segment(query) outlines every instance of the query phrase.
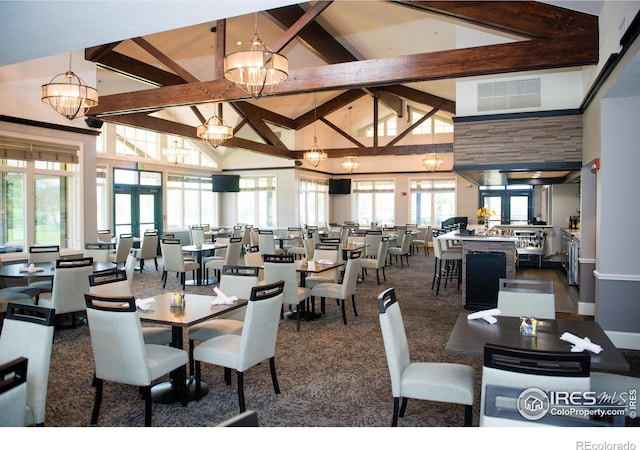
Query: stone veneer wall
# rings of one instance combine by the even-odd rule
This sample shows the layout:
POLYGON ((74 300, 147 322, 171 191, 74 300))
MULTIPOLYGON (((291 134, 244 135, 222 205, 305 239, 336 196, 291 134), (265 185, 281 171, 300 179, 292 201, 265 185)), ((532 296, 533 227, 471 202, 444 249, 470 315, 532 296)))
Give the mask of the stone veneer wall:
POLYGON ((470 166, 494 164, 540 163, 551 162, 582 162, 582 139, 583 133, 582 116, 578 114, 483 120, 465 120, 455 121, 454 146, 454 166, 470 166))
POLYGON ((493 252, 503 252, 506 256, 506 279, 515 278, 515 273, 516 253, 515 242, 511 241, 497 241, 477 239, 478 240, 463 240, 463 262, 462 266, 463 270, 462 275, 462 303, 464 306, 466 299, 466 270, 467 266, 466 261, 467 253, 472 251, 493 252))

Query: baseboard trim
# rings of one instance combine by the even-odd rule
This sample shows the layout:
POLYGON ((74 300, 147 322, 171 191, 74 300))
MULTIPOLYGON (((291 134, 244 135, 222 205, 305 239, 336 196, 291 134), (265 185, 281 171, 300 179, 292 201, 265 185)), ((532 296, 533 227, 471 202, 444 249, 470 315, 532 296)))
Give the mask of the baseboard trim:
POLYGON ((605 332, 610 339, 617 348, 636 350, 640 350, 640 333, 625 332, 619 331, 613 331, 605 330, 605 332))
POLYGON ((595 303, 579 302, 578 303, 578 314, 581 315, 590 316, 594 316, 595 314, 595 303))

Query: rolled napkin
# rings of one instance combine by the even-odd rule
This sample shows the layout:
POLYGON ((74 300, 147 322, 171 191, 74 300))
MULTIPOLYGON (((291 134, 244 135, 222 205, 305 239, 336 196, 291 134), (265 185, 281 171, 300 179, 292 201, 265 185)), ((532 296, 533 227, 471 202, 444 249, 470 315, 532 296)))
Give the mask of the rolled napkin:
POLYGON ((218 295, 215 299, 210 302, 211 305, 231 305, 236 301, 238 300, 237 296, 233 296, 229 297, 224 294, 218 287, 214 287, 214 292, 218 295))
POLYGON ((501 310, 497 308, 492 309, 484 310, 468 314, 467 316, 468 320, 482 319, 491 324, 497 323, 497 319, 493 316, 497 316, 502 314, 501 310))
POLYGON ((20 272, 27 273, 32 273, 41 272, 45 269, 39 267, 35 267, 34 263, 31 263, 28 267, 22 268, 21 267, 20 272))
POLYGON ((589 337, 581 338, 568 332, 564 332, 560 337, 561 340, 568 342, 573 345, 572 346, 571 352, 581 352, 587 350, 592 352, 598 355, 602 350, 601 346, 590 341, 589 337))
POLYGON ((316 261, 316 263, 323 264, 334 264, 334 261, 322 259, 320 259, 316 261))
POLYGON ((135 299, 136 307, 142 311, 148 311, 152 309, 155 302, 156 301, 152 298, 148 298, 148 299, 135 299))

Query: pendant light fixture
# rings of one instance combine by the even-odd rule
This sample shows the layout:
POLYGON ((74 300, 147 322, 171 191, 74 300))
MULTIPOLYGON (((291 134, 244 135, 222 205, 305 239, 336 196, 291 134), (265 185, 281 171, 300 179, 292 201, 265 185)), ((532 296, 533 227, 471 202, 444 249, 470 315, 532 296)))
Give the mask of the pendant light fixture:
POLYGON ((314 142, 312 146, 304 155, 304 159, 308 161, 313 167, 317 167, 321 162, 327 159, 327 155, 317 144, 317 108, 316 95, 314 92, 314 142))
MULTIPOLYGON (((352 174, 354 170, 358 169, 361 166, 356 156, 346 156, 341 163, 341 168, 348 172, 350 174, 352 174)), ((350 127, 349 133, 351 137, 352 134, 352 108, 350 105, 349 110, 349 121, 350 127)), ((351 141, 348 145, 351 146, 351 141)))
POLYGON ((228 54, 224 59, 224 77, 233 83, 256 100, 265 93, 269 94, 274 92, 280 84, 288 78, 288 61, 286 57, 275 52, 262 42, 257 33, 258 21, 258 15, 256 11, 254 22, 254 35, 247 48, 228 54))
POLYGON ((442 158, 438 157, 437 151, 437 147, 434 143, 435 132, 434 125, 435 127, 435 122, 432 117, 431 120, 432 147, 433 147, 435 151, 426 155, 422 162, 426 170, 431 172, 435 172, 441 167, 444 162, 442 158))
POLYGON ((233 129, 225 123, 221 116, 222 116, 222 104, 217 105, 220 115, 215 113, 204 124, 197 127, 197 136, 205 142, 211 145, 214 149, 227 140, 233 137, 233 129))
POLYGON ((61 73, 52 78, 50 82, 41 86, 41 98, 42 102, 49 104, 56 112, 70 120, 83 116, 87 113, 90 108, 95 107, 98 103, 98 91, 94 88, 87 85, 82 78, 75 74, 71 69, 71 51, 69 57, 69 70, 65 73, 61 73))

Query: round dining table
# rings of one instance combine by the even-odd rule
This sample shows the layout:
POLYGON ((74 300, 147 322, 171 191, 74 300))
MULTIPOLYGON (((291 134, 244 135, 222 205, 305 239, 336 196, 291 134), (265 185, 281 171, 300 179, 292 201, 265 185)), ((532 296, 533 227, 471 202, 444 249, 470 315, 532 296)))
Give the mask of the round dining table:
MULTIPOLYGON (((48 262, 42 263, 35 263, 33 267, 37 270, 33 272, 29 272, 29 263, 9 264, 3 265, 0 269, 0 277, 14 278, 37 277, 53 277, 55 274, 55 266, 48 262)), ((93 272, 96 273, 108 272, 116 269, 116 264, 109 262, 94 261, 93 266, 93 272)))

